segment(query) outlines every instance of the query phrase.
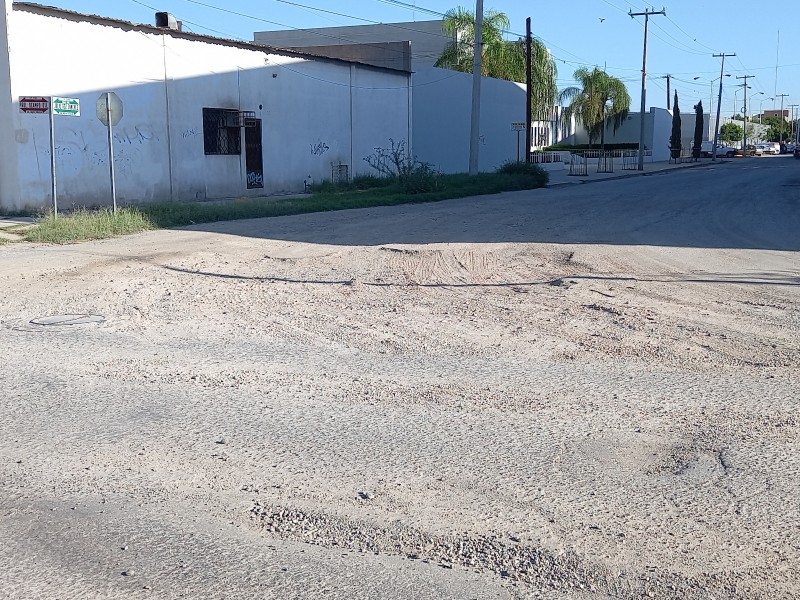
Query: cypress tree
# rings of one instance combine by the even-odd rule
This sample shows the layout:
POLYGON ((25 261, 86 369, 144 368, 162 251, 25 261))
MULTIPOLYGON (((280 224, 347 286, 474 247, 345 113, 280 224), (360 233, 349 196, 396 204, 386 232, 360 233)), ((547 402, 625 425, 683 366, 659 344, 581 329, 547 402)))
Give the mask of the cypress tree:
POLYGON ((699 159, 701 155, 701 150, 704 125, 704 117, 702 101, 700 101, 694 107, 696 114, 696 119, 693 142, 692 155, 695 160, 699 159))
POLYGON ((673 108, 672 131, 670 141, 671 159, 679 159, 681 154, 681 120, 680 111, 678 103, 678 95, 676 90, 674 97, 673 108))

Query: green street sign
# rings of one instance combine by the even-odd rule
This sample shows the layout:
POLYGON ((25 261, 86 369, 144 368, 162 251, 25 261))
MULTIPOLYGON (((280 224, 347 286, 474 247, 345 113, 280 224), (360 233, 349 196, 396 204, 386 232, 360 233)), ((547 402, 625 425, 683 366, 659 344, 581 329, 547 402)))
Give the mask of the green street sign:
POLYGON ((55 115, 66 116, 73 116, 77 117, 80 116, 80 103, 79 99, 71 98, 67 98, 53 97, 52 104, 52 110, 55 115))

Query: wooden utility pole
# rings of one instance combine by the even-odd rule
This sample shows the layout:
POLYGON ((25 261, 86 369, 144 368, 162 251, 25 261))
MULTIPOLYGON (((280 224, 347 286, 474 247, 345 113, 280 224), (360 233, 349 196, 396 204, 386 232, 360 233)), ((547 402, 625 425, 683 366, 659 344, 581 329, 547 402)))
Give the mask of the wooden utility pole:
POLYGON ((526 102, 526 143, 525 162, 530 164, 531 160, 532 132, 532 46, 531 17, 526 18, 526 81, 527 85, 526 102))
POLYGON ((719 123, 721 115, 722 92, 724 72, 724 64, 726 56, 735 57, 735 53, 728 54, 723 53, 721 54, 713 54, 712 57, 721 57, 722 59, 719 92, 717 111, 715 125, 715 130, 712 151, 712 161, 716 161, 716 155, 719 132, 719 123))
POLYGON ((653 15, 666 15, 666 11, 662 7, 662 11, 652 11, 646 8, 645 12, 638 13, 628 12, 632 19, 637 16, 645 16, 644 42, 643 59, 640 113, 640 128, 638 160, 638 171, 644 171, 644 159, 645 147, 644 140, 646 103, 647 53, 649 17, 653 15))
POLYGON ((748 87, 747 83, 747 79, 755 77, 754 75, 745 75, 743 76, 737 76, 736 79, 743 79, 744 83, 742 85, 744 90, 743 111, 744 130, 743 139, 743 144, 742 148, 744 157, 746 156, 747 148, 747 91, 748 87))
MULTIPOLYGON (((784 98, 789 96, 789 94, 780 94, 775 97, 780 97, 781 101, 780 116, 781 120, 785 122, 784 111, 784 98)), ((781 126, 780 133, 780 142, 784 142, 783 135, 783 126, 781 126)))

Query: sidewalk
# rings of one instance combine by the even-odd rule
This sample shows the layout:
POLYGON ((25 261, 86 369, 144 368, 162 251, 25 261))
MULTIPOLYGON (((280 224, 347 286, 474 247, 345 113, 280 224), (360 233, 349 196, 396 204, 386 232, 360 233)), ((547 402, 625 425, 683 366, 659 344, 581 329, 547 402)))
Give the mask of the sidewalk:
POLYGON ((614 173, 596 173, 596 164, 589 164, 588 175, 584 176, 569 176, 569 165, 562 170, 549 171, 550 179, 549 188, 565 187, 565 186, 621 179, 631 177, 650 175, 656 173, 669 172, 677 170, 713 166, 733 162, 734 159, 718 160, 714 163, 709 159, 701 159, 697 162, 673 164, 668 161, 645 163, 643 171, 633 170, 624 170, 616 165, 614 173))
POLYGON ((19 241, 22 237, 19 232, 26 227, 31 225, 33 222, 33 218, 29 217, 8 217, 0 216, 0 239, 10 241, 19 241))

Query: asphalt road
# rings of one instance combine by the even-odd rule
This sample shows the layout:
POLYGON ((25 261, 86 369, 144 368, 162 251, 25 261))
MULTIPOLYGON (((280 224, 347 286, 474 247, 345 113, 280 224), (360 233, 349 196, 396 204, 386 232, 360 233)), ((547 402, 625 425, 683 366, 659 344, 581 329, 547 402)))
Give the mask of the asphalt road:
POLYGON ((800 162, 776 157, 571 187, 428 204, 215 224, 63 247, 16 245, 0 247, 0 390, 0 597, 15 599, 42 598, 793 598, 800 595, 800 347, 800 162), (104 322, 42 327, 30 320, 55 314, 98 314, 104 322))

